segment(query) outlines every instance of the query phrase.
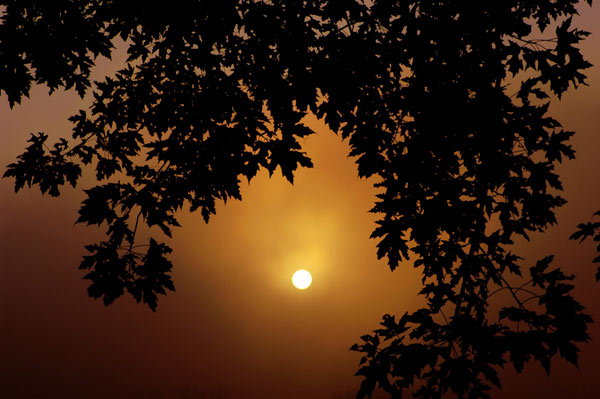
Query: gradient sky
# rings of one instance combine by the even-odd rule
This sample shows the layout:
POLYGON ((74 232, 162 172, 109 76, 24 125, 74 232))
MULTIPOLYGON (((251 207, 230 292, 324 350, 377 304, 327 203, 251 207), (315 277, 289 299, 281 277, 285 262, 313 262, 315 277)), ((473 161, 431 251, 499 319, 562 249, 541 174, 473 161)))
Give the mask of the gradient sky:
MULTIPOLYGON (((102 238, 103 231, 74 224, 83 192, 93 181, 84 176, 78 189, 66 189, 60 198, 42 197, 37 189, 14 193, 12 180, 0 179, 0 397, 133 397, 182 398, 203 397, 316 399, 353 396, 360 381, 354 376, 360 355, 347 350, 363 334, 377 327, 383 313, 399 314, 416 309, 424 302, 416 294, 420 287, 420 275, 407 263, 392 274, 384 261, 376 261, 376 241, 368 239, 377 216, 368 213, 376 193, 371 181, 358 179, 353 161, 347 157, 348 146, 316 120, 308 121, 319 133, 304 140, 304 145, 316 168, 298 171, 293 187, 277 174, 270 180, 264 172, 243 189, 243 201, 220 204, 215 215, 207 226, 199 214, 180 213, 181 228, 176 230, 171 242, 176 292, 162 297, 156 314, 125 296, 109 307, 86 296, 87 283, 77 267, 84 252, 83 245, 102 238), (313 273, 313 285, 303 292, 293 288, 290 279, 293 272, 304 267, 313 273)), ((568 204, 558 212, 559 227, 517 246, 530 262, 554 252, 557 264, 578 276, 575 294, 596 321, 590 328, 592 342, 581 346, 580 371, 557 360, 548 379, 538 365, 531 365, 519 376, 509 367, 503 373, 503 390, 493 398, 590 398, 600 394, 600 285, 594 281, 593 243, 579 245, 567 239, 578 223, 589 218, 600 206, 600 6, 584 7, 578 25, 594 34, 582 45, 585 56, 596 66, 587 71, 590 86, 570 91, 550 109, 566 128, 578 132, 572 141, 578 159, 560 167, 568 204)), ((30 99, 10 110, 5 96, 0 97, 0 171, 23 151, 30 132, 44 131, 55 138, 71 133, 67 117, 90 102, 68 91, 48 97, 46 88, 34 88, 30 99)), ((116 52, 113 63, 99 61, 97 78, 119 65, 124 55, 116 52)))

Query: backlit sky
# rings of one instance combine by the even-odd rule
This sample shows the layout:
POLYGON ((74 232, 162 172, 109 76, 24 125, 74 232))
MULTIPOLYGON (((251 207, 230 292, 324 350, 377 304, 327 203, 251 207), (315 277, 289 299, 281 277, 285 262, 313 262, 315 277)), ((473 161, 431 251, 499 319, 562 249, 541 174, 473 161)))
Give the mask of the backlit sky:
MULTIPOLYGON (((74 224, 82 195, 80 188, 88 188, 92 181, 83 179, 78 190, 66 189, 60 198, 42 197, 37 189, 13 193, 13 180, 0 179, 0 397, 46 398, 113 397, 199 398, 203 397, 316 399, 353 396, 361 380, 354 376, 360 355, 347 350, 363 334, 377 327, 383 313, 401 314, 421 306, 419 274, 408 264, 391 273, 384 261, 376 261, 376 241, 368 239, 377 216, 368 213, 374 199, 373 181, 359 180, 345 143, 314 120, 308 120, 319 132, 303 142, 316 167, 299 171, 293 187, 277 174, 271 179, 263 173, 243 189, 243 201, 221 204, 207 226, 199 214, 179 214, 183 227, 175 231, 171 242, 176 292, 162 297, 156 314, 125 296, 109 307, 86 296, 87 283, 77 267, 84 252, 83 245, 103 238, 103 231, 74 224), (301 267, 313 273, 313 286, 302 292, 291 287, 291 274, 301 267)), ((587 71, 590 86, 571 91, 550 109, 566 128, 577 131, 573 141, 578 159, 560 167, 568 204, 558 212, 559 227, 519 248, 529 260, 556 253, 556 264, 579 276, 575 294, 596 321, 590 328, 592 343, 581 346, 580 370, 556 361, 549 379, 536 364, 517 376, 509 366, 503 374, 503 390, 494 394, 493 398, 591 398, 600 394, 600 284, 594 282, 593 245, 578 245, 568 240, 577 223, 588 219, 600 206, 600 7, 583 7, 578 25, 594 33, 582 46, 586 58, 597 66, 587 71)), ((46 88, 34 88, 30 99, 10 110, 5 96, 0 97, 0 171, 23 151, 30 132, 45 131, 55 138, 71 134, 67 118, 89 102, 68 91, 48 97, 46 88)), ((116 53, 113 64, 99 61, 99 75, 118 66, 123 53, 116 53)))

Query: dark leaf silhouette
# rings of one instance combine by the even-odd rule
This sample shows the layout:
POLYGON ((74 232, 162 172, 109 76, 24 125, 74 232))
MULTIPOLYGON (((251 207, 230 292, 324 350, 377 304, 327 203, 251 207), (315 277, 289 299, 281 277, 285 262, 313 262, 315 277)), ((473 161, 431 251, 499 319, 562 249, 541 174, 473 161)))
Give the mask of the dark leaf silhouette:
MULTIPOLYGON (((587 222, 585 223, 580 223, 577 227, 578 230, 571 235, 569 239, 575 240, 579 240, 581 243, 589 237, 593 237, 593 241, 598 242, 596 249, 598 254, 593 260, 593 263, 597 264, 598 266, 596 274, 596 281, 600 281, 600 222, 587 222)), ((593 216, 600 216, 600 211, 596 211, 593 216)))

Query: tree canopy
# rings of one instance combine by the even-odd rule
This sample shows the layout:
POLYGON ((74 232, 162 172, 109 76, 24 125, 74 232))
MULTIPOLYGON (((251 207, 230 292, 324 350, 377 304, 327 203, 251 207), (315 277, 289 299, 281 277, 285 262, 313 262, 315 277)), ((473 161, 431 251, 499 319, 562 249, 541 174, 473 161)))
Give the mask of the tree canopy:
MULTIPOLYGON (((170 248, 152 237, 146 246, 135 241, 139 223, 157 227, 169 237, 179 210, 199 211, 208 222, 218 200, 239 199, 241 179, 251 180, 260 169, 279 171, 292 183, 297 168, 313 166, 298 140, 313 133, 301 118, 314 113, 349 144, 361 177, 376 177, 381 191, 372 209, 380 218, 371 236, 378 240, 378 257, 387 259, 391 271, 407 260, 421 270, 426 308, 398 317, 385 315, 380 327, 351 348, 363 354, 358 374, 364 376, 358 397, 369 397, 377 385, 395 398, 409 388, 417 398, 484 398, 492 385, 501 386, 497 370, 510 362, 518 372, 532 358, 549 371, 551 359, 558 355, 577 365, 578 343, 588 341, 587 326, 592 320, 571 294, 573 277, 552 266, 552 254, 531 265, 510 250, 514 240, 556 224, 554 210, 565 203, 555 165, 575 156, 568 139, 574 135, 548 114, 550 100, 585 82, 584 70, 589 67, 576 45, 588 34, 572 26, 578 0, 436 1, 339 1, 227 0, 215 2, 184 0, 168 6, 159 2, 95 0, 16 0, 0 2, 5 7, 0 26, 0 90, 12 106, 27 96, 33 84, 93 93, 93 106, 71 117, 73 133, 48 147, 46 133, 32 133, 29 147, 3 174, 15 179, 15 190, 34 185, 56 197, 65 183, 76 186, 84 166, 95 169, 97 185, 86 191, 77 222, 107 227, 107 240, 89 245, 80 266, 90 283, 88 294, 109 304, 126 292, 155 310, 159 294, 172 290, 170 248), (90 72, 98 55, 110 57, 116 38, 126 41, 128 62, 115 76, 91 84, 90 72), (490 298, 500 290, 509 292, 515 303, 495 313, 490 310, 490 298)), ((582 224, 573 239, 593 235, 600 224, 582 224)))

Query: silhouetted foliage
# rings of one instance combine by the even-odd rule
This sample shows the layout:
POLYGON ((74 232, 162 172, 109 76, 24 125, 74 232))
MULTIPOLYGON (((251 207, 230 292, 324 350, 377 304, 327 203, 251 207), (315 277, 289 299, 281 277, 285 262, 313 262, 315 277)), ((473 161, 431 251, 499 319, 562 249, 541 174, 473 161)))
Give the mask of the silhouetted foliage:
MULTIPOLYGON (((596 281, 600 281, 600 222, 587 222, 585 223, 581 223, 577 226, 578 230, 570 236, 570 239, 575 240, 579 239, 581 243, 587 238, 593 236, 593 241, 598 242, 596 249, 597 249, 598 255, 593 259, 593 263, 599 264, 596 274, 596 281)), ((596 211, 593 216, 600 216, 600 211, 596 211)))
MULTIPOLYGON (((77 222, 107 226, 108 241, 86 247, 89 253, 80 264, 90 282, 89 294, 109 304, 126 291, 155 310, 158 293, 173 289, 167 246, 152 239, 145 255, 136 251, 135 238, 139 222, 158 227, 168 236, 178 223, 174 214, 185 206, 209 219, 217 200, 240 199, 240 179, 252 179, 261 167, 273 174, 277 168, 291 182, 298 166, 313 166, 297 140, 312 133, 300 120, 312 112, 349 143, 361 177, 376 176, 381 192, 372 210, 381 217, 371 237, 378 239, 378 258, 386 257, 392 270, 409 260, 423 272, 421 295, 427 297, 427 307, 401 317, 385 315, 380 327, 351 348, 363 354, 358 374, 364 377, 357 397, 369 397, 377 385, 395 398, 410 388, 417 398, 484 398, 492 385, 501 386, 497 370, 510 362, 519 373, 530 359, 538 361, 549 373, 551 360, 556 354, 577 365, 578 343, 588 341, 587 327, 591 319, 571 294, 573 277, 551 267, 552 255, 529 265, 527 277, 522 276, 523 259, 509 250, 514 240, 557 223, 553 211, 565 203, 554 165, 575 155, 567 140, 573 135, 547 114, 550 98, 586 82, 582 71, 589 66, 575 46, 588 34, 571 26, 577 0, 427 1, 183 1, 172 7, 139 1, 53 1, 18 1, 1 2, 6 6, 1 32, 0 53, 3 75, 2 88, 12 106, 28 94, 32 83, 47 84, 51 89, 75 87, 82 96, 89 84, 89 68, 99 54, 108 55, 117 36, 127 41, 128 64, 115 75, 95 84, 92 108, 73 116, 73 142, 62 139, 48 151, 45 134, 32 135, 30 148, 4 174, 16 178, 15 189, 36 184, 54 197, 65 182, 76 185, 83 164, 95 167, 98 185, 88 190, 77 222), (490 310, 490 298, 503 291, 515 302, 495 313, 490 310)), ((583 227, 573 238, 591 236, 597 224, 583 227)))

